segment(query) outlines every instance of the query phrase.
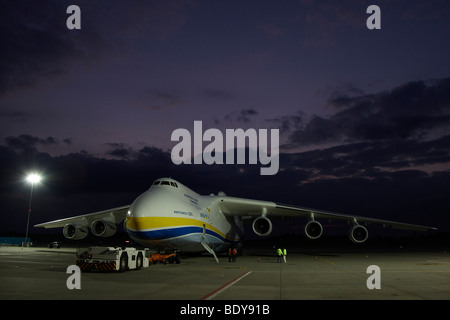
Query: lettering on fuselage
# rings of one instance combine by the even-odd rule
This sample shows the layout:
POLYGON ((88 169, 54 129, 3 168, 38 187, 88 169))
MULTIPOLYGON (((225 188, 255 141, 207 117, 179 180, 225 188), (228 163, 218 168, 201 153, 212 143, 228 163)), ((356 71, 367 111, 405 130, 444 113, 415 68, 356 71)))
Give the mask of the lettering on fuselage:
POLYGON ((198 199, 195 198, 187 194, 184 194, 184 195, 190 202, 191 203, 197 206, 198 206, 198 199))
POLYGON ((209 217, 208 214, 204 213, 200 213, 200 217, 206 219, 210 218, 209 217))
POLYGON ((182 211, 178 210, 174 210, 174 213, 177 214, 189 216, 193 216, 193 213, 191 212, 182 211))

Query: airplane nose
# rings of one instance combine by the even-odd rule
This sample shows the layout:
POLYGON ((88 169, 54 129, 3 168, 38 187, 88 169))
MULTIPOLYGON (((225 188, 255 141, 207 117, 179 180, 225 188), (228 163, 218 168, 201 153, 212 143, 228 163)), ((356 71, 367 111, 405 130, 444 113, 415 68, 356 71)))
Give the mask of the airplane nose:
POLYGON ((147 212, 149 209, 148 198, 145 192, 137 198, 132 204, 126 218, 125 227, 127 231, 136 232, 143 229, 143 217, 147 216, 147 212))

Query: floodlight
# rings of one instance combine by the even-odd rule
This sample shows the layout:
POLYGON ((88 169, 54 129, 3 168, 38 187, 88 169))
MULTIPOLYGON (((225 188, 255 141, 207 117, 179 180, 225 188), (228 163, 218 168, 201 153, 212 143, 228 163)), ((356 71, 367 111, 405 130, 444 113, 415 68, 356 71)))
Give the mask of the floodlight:
POLYGON ((39 183, 41 180, 41 176, 38 174, 32 173, 34 174, 29 174, 27 177, 27 181, 32 184, 39 183))
MULTIPOLYGON (((25 238, 25 243, 27 247, 29 246, 28 235, 29 223, 31 211, 32 198, 33 192, 33 188, 35 184, 40 182, 42 178, 39 174, 34 173, 30 173, 26 178, 26 179, 31 185, 30 195, 28 212, 27 215, 27 226, 25 238)), ((23 243, 22 245, 22 250, 23 248, 23 243)))

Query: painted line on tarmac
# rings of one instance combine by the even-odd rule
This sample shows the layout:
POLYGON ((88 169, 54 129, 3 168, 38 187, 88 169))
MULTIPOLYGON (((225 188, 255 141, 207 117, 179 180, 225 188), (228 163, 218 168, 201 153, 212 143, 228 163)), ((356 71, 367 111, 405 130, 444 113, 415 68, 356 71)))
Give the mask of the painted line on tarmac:
POLYGON ((253 271, 249 271, 243 274, 231 281, 224 285, 213 291, 198 300, 210 300, 214 298, 219 294, 223 292, 233 285, 235 284, 242 279, 249 275, 253 271))
POLYGON ((336 265, 337 264, 333 262, 328 260, 321 257, 317 258, 328 263, 332 265, 336 265))

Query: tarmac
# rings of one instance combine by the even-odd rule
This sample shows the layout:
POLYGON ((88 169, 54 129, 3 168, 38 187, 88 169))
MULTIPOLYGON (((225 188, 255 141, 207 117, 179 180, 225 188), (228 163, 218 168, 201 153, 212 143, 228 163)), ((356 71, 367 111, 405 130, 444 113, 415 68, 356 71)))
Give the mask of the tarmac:
POLYGON ((317 252, 297 251, 288 252, 287 263, 278 263, 273 250, 247 249, 244 255, 238 256, 236 262, 228 262, 228 258, 224 256, 219 257, 220 263, 216 263, 212 256, 206 255, 183 257, 180 264, 157 264, 137 271, 133 270, 122 273, 107 273, 99 272, 81 273, 80 282, 80 289, 68 289, 67 282, 72 273, 68 272, 68 267, 75 264, 75 249, 64 249, 0 247, 0 299, 5 300, 171 300, 205 301, 209 300, 230 301, 243 300, 248 301, 306 300, 450 300, 450 254, 440 251, 418 252, 342 252, 338 250, 317 252))

